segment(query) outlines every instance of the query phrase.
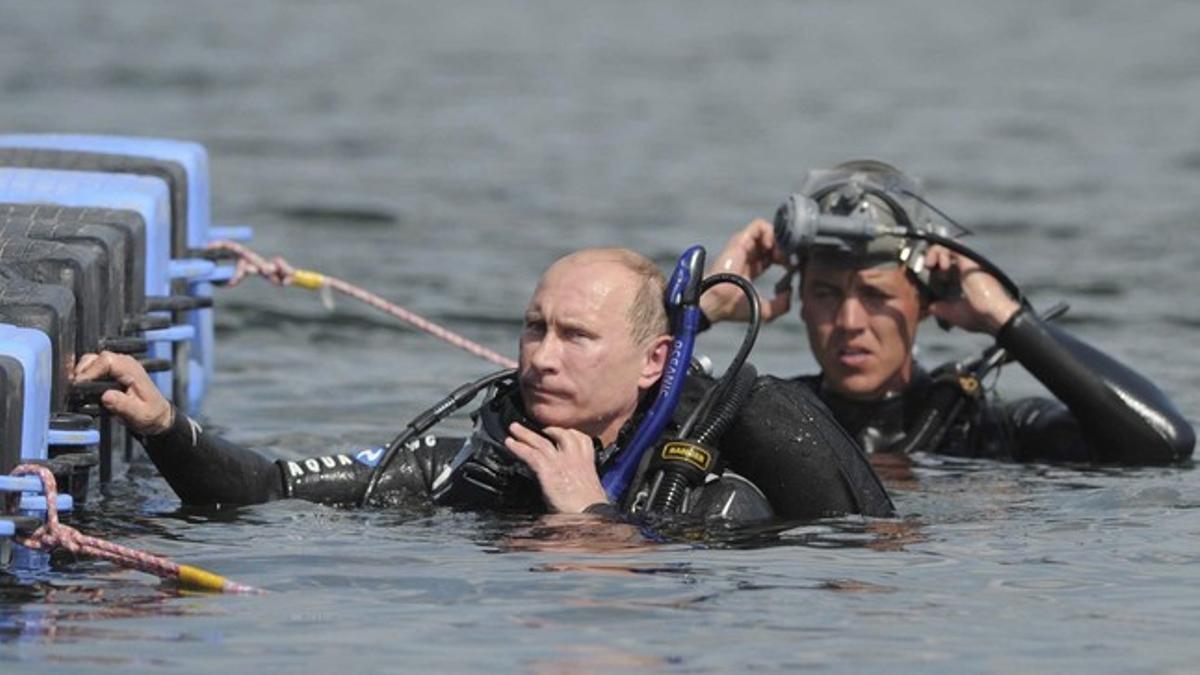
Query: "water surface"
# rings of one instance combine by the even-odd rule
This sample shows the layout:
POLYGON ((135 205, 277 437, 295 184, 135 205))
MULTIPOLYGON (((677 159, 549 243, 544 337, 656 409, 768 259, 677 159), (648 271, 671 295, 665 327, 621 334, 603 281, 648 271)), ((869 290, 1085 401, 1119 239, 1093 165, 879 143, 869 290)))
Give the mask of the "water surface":
MULTIPOLYGON (((1198 328, 1196 190, 1200 167, 1200 8, 1186 1, 997 4, 856 2, 466 3, 344 2, 81 3, 53 0, 0 8, 0 103, 5 131, 71 131, 193 138, 210 148, 217 219, 256 226, 256 248, 361 284, 494 348, 513 354, 521 309, 541 269, 570 248, 602 244, 630 245, 666 264, 691 242, 716 250, 735 227, 773 211, 807 169, 861 156, 882 157, 925 177, 934 202, 977 231, 973 243, 1025 285, 1037 306, 1069 301, 1069 329, 1159 381, 1191 420, 1200 419, 1198 328)), ((6 673, 70 669, 183 669, 191 672, 389 670, 578 672, 891 669, 901 671, 1185 671, 1198 655, 1192 627, 1200 613, 1200 487, 1189 469, 1100 470, 925 460, 891 482, 903 519, 805 524, 770 538, 741 537, 649 545, 627 530, 449 512, 354 512, 289 502, 226 511, 184 510, 152 471, 139 467, 76 519, 89 531, 195 563, 271 591, 259 598, 180 595, 148 578, 97 563, 64 561, 45 581, 0 591, 0 660, 6 673)), ((329 314, 311 294, 252 283, 219 294, 219 368, 206 416, 235 439, 288 457, 388 440, 406 417, 488 365, 346 301, 329 314)), ((789 374, 812 370, 798 319, 789 316, 764 332, 754 359, 761 371, 789 374)), ((965 357, 987 343, 925 327, 920 345, 925 362, 965 357)), ((700 345, 721 364, 736 349, 738 331, 722 328, 700 345)), ((1014 366, 999 384, 1012 397, 1040 390, 1014 366)))

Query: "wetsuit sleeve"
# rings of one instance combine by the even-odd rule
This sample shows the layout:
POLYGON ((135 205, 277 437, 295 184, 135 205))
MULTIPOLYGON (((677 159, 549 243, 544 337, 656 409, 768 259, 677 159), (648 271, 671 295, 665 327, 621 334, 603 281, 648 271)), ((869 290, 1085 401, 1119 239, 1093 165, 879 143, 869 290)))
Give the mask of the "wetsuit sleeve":
POLYGON ((1074 415, 1064 404, 1057 400, 1043 397, 1030 397, 1004 404, 999 411, 1003 423, 1009 428, 1012 447, 1007 449, 1012 459, 1019 461, 1043 460, 1071 462, 1086 462, 1095 461, 1095 453, 1074 415))
MULTIPOLYGON (((200 425, 176 410, 172 427, 165 433, 142 438, 143 446, 162 475, 185 504, 253 504, 284 498, 295 498, 327 504, 356 504, 385 449, 378 448, 293 460, 284 459, 274 460, 203 430, 200 425)), ((432 482, 462 445, 462 439, 444 438, 429 435, 402 448, 374 491, 378 501, 389 503, 415 499, 427 504, 432 482)))
POLYGON ((1018 445, 1013 454, 1019 459, 1089 459, 1093 461, 1132 464, 1169 464, 1191 457, 1195 443, 1195 431, 1163 393, 1143 377, 1099 351, 1040 319, 1023 308, 998 332, 997 341, 1066 406, 1036 399, 1020 402, 1010 407, 1010 418, 1018 445))
POLYGON ((172 426, 164 433, 141 438, 143 446, 160 472, 184 504, 248 504, 265 502, 283 497, 283 484, 278 466, 274 462, 251 450, 236 445, 203 430, 201 426, 176 409, 174 413, 172 426))
POLYGON ((828 409, 808 386, 800 382, 763 377, 756 382, 750 396, 720 443, 722 458, 728 467, 750 481, 761 490, 777 516, 790 519, 807 519, 846 514, 859 514, 882 517, 894 515, 894 506, 863 451, 837 423, 828 409))
MULTIPOLYGON (((353 452, 293 460, 280 459, 277 463, 282 473, 284 496, 329 504, 357 504, 386 448, 378 447, 353 452)), ((440 437, 430 434, 401 448, 378 483, 371 500, 373 504, 429 503, 433 482, 451 461, 463 444, 465 439, 440 437)))

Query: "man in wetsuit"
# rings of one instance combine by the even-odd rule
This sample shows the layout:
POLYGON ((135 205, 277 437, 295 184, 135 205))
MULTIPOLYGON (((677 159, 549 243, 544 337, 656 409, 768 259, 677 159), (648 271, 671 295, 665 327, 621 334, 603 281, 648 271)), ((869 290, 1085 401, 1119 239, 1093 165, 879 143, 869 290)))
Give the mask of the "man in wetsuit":
MULTIPOLYGON (((526 310, 520 342, 520 366, 515 382, 496 388, 476 414, 476 432, 466 440, 429 436, 404 448, 380 479, 375 501, 432 500, 454 506, 544 509, 557 512, 615 512, 597 476, 637 425, 640 404, 662 374, 671 343, 663 301, 664 281, 658 268, 645 257, 624 249, 591 249, 565 256, 544 273, 526 310)), ((158 392, 138 363, 127 357, 106 353, 82 357, 76 370, 76 380, 115 379, 125 388, 104 393, 102 403, 138 434, 155 465, 185 503, 246 504, 291 497, 326 503, 358 503, 384 450, 378 448, 302 460, 272 460, 216 437, 173 408, 158 392)), ((892 505, 859 449, 817 405, 812 430, 805 438, 774 439, 817 461, 811 473, 793 478, 793 487, 807 494, 809 512, 799 512, 786 503, 775 511, 787 517, 859 513, 890 516, 892 505)), ((771 511, 754 485, 729 472, 700 489, 699 514, 744 519, 766 517, 771 511)))
MULTIPOLYGON (((867 241, 816 241, 802 250, 785 250, 773 225, 758 219, 733 236, 711 271, 732 272, 754 279, 776 264, 800 272, 800 313, 821 374, 793 379, 790 385, 814 391, 867 452, 926 450, 951 455, 1029 461, 1037 460, 1158 465, 1177 463, 1192 456, 1195 432, 1164 394, 1142 376, 1037 316, 1010 296, 998 280, 965 255, 900 236, 883 236, 867 241), (912 358, 919 321, 929 316, 966 331, 988 334, 1057 397, 1002 401, 979 390, 959 392, 965 403, 944 421, 941 433, 925 435, 933 447, 914 447, 915 429, 936 405, 944 405, 947 381, 935 379, 912 358), (939 278, 951 288, 937 290, 939 278)), ((887 226, 932 227, 917 183, 893 167, 876 161, 856 161, 808 174, 801 191, 822 213, 861 218, 887 226)), ((702 309, 711 323, 744 317, 744 300, 719 287, 702 297, 702 309)), ((781 285, 763 310, 768 321, 789 311, 792 287, 781 285)), ((752 480, 758 480, 762 470, 753 462, 741 463, 729 456, 730 466, 752 480)))

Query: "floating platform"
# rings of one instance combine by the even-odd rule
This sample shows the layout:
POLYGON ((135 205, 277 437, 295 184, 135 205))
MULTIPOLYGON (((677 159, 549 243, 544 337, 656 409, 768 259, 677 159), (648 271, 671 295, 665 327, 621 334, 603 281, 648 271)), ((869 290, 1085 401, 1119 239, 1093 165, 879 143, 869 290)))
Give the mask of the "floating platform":
POLYGON ((34 525, 46 506, 36 480, 7 476, 17 464, 32 462, 50 465, 59 483, 61 511, 86 501, 89 487, 110 481, 118 467, 132 459, 135 443, 121 424, 102 412, 98 396, 117 385, 111 381, 73 385, 69 376, 79 355, 107 350, 139 358, 162 393, 183 412, 200 413, 215 369, 212 286, 232 278, 233 266, 205 249, 212 240, 249 240, 249 227, 216 227, 211 222, 208 157, 203 145, 181 140, 109 136, 33 134, 0 136, 0 499, 7 493, 22 493, 16 510, 0 515, 0 570, 43 566, 46 561, 8 540, 34 525))

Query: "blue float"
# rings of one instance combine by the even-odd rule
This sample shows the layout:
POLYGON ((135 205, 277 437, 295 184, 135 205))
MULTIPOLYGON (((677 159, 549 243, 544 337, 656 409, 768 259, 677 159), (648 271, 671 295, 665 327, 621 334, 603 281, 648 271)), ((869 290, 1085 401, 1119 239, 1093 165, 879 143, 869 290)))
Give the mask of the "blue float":
POLYGON ((0 378, 4 379, 0 392, 4 398, 2 407, 4 428, 1 432, 5 446, 1 450, 3 458, 0 465, 6 475, 20 461, 30 459, 47 460, 52 370, 52 352, 49 337, 35 329, 0 324, 0 378))
MULTIPOLYGON (((149 296, 165 296, 170 294, 170 224, 167 191, 163 182, 155 178, 110 173, 24 169, 0 169, 0 203, 38 204, 45 203, 76 207, 108 208, 133 211, 141 217, 146 227, 145 293, 149 296)), ((147 335, 148 339, 158 340, 151 346, 150 357, 172 359, 171 341, 187 339, 195 328, 187 326, 171 333, 159 336, 147 335)), ((173 372, 151 373, 156 386, 169 398, 173 396, 173 372)))
MULTIPOLYGON (((233 267, 218 267, 206 260, 192 258, 191 254, 217 239, 248 240, 252 234, 250 228, 239 226, 214 227, 211 222, 208 156, 204 147, 194 142, 168 139, 97 135, 42 134, 0 135, 0 148, 33 150, 20 159, 25 165, 59 169, 85 169, 156 177, 166 183, 169 192, 172 223, 170 277, 187 279, 187 294, 211 299, 212 283, 228 280, 233 267)), ((186 400, 176 402, 189 411, 199 411, 215 370, 214 328, 211 310, 188 311, 187 322, 193 326, 196 336, 190 345, 186 400)))
MULTIPOLYGON (((126 303, 129 320, 116 335, 104 335, 103 340, 146 340, 130 350, 142 350, 151 360, 169 360, 171 369, 150 374, 157 387, 179 408, 191 412, 200 410, 214 370, 213 327, 211 304, 213 284, 230 279, 234 267, 216 263, 203 249, 214 239, 248 240, 251 228, 211 225, 208 151, 197 143, 166 139, 86 135, 24 134, 0 136, 0 204, 7 219, 29 219, 30 225, 56 221, 57 215, 43 215, 42 205, 76 210, 62 221, 120 229, 125 242, 144 239, 144 251, 140 256, 111 244, 107 234, 88 233, 98 250, 126 252, 78 258, 98 267, 119 261, 129 270, 123 284, 141 288, 154 311, 143 312, 138 298, 126 303)), ((0 324, 0 495, 19 493, 15 513, 0 514, 0 540, 29 531, 44 521, 47 503, 39 478, 8 475, 17 464, 30 461, 49 464, 59 481, 58 510, 67 512, 87 494, 87 477, 99 459, 101 480, 108 480, 112 434, 108 425, 96 426, 97 402, 66 380, 68 330, 78 319, 72 308, 105 302, 103 297, 73 297, 97 292, 94 286, 63 286, 16 265, 5 272, 8 286, 0 286, 0 300, 14 307, 29 308, 29 314, 13 313, 9 320, 27 326, 0 324), (65 336, 54 344, 44 331, 65 336)), ((6 547, 0 544, 0 570, 39 573, 49 568, 47 556, 15 545, 11 559, 4 560, 6 547)), ((25 230, 13 229, 10 235, 21 239, 25 230)))

